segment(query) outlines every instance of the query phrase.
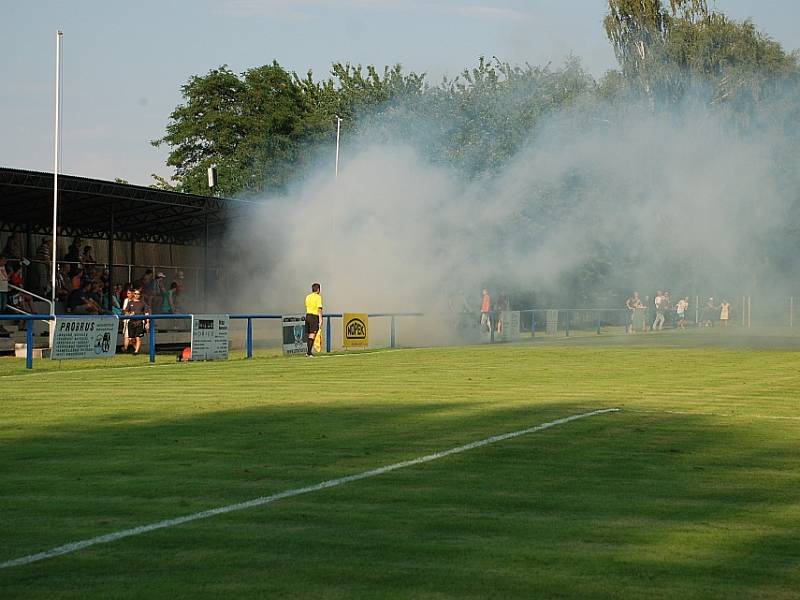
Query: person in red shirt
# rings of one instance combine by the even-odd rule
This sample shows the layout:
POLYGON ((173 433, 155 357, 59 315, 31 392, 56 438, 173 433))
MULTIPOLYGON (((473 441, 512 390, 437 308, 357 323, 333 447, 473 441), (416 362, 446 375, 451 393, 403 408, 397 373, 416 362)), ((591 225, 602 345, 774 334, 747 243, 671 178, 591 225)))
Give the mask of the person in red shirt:
POLYGON ((491 307, 491 299, 488 290, 484 288, 482 291, 481 318, 480 323, 482 327, 486 327, 486 332, 491 332, 491 317, 490 313, 491 307))

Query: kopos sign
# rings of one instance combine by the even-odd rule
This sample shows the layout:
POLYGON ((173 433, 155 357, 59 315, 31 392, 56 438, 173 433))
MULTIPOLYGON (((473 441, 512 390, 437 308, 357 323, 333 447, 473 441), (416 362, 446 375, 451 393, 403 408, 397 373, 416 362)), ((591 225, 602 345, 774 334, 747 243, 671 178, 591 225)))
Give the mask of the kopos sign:
POLYGON ((119 319, 115 316, 96 316, 66 317, 56 316, 51 355, 53 360, 95 358, 109 358, 115 356, 119 319))
POLYGON ((343 318, 343 347, 365 347, 369 345, 368 324, 368 315, 365 313, 344 313, 343 318))
POLYGON ((229 351, 229 314, 194 314, 192 318, 191 361, 212 360, 227 360, 229 351))

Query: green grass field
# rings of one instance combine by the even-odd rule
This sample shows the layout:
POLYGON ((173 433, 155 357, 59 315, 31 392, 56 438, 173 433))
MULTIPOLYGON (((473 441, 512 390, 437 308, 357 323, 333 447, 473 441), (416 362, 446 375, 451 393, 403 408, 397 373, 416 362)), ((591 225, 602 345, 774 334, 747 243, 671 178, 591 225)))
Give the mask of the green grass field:
POLYGON ((591 417, 345 485, 107 543, 30 564, 0 569, 0 598, 304 597, 347 598, 554 598, 798 598, 800 586, 800 337, 780 333, 743 338, 730 331, 526 342, 513 345, 388 351, 313 359, 266 356, 223 363, 176 364, 171 356, 147 366, 145 357, 119 357, 110 362, 39 362, 27 373, 21 360, 1 359, 2 415, 0 426, 0 563, 72 542, 338 478, 597 408, 620 407, 622 411, 591 417))

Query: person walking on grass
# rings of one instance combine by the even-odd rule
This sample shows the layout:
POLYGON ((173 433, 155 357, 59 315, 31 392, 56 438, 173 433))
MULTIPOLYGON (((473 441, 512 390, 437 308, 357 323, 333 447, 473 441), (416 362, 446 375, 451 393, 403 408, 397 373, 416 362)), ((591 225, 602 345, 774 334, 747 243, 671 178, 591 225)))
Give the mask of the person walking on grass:
POLYGON ((487 289, 485 287, 482 291, 482 295, 480 323, 481 327, 490 333, 492 328, 491 315, 491 298, 487 289))
POLYGON ((720 323, 723 327, 727 327, 729 323, 730 313, 730 304, 727 300, 723 300, 720 305, 720 315, 719 317, 720 323))
POLYGON ((313 351, 315 339, 319 333, 322 323, 323 305, 322 298, 320 293, 321 287, 319 283, 313 283, 311 287, 311 293, 306 296, 305 301, 306 310, 305 325, 307 337, 307 357, 314 357, 313 351))
POLYGON ((662 330, 665 319, 665 297, 662 291, 657 291, 654 301, 655 311, 656 315, 652 325, 652 331, 662 330))
POLYGON ((688 301, 688 297, 684 297, 678 301, 676 307, 677 323, 677 327, 682 330, 685 330, 686 317, 686 313, 688 309, 689 305, 688 301))

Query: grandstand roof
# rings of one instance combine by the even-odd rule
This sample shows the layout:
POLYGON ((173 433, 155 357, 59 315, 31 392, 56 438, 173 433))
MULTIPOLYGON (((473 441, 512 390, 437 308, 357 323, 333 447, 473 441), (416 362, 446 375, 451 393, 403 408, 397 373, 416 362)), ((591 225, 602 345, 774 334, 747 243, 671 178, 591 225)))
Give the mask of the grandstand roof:
MULTIPOLYGON (((211 235, 221 229, 239 203, 227 199, 186 194, 128 184, 59 174, 59 194, 58 215, 59 235, 181 244, 188 245, 203 244, 206 239, 206 225, 211 235)), ((53 214, 53 174, 9 168, 0 168, 0 230, 51 234, 53 214)))

